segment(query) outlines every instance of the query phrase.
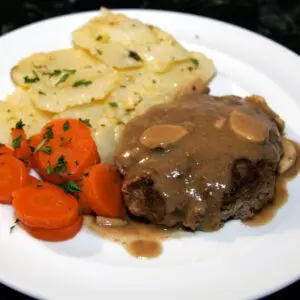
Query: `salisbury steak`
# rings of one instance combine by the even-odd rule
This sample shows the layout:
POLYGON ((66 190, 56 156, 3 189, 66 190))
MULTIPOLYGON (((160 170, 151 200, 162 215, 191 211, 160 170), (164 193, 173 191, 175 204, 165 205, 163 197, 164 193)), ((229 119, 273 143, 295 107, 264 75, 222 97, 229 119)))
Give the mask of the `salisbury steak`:
POLYGON ((182 225, 193 230, 211 231, 219 229, 226 220, 233 219, 247 220, 260 210, 274 198, 278 165, 282 154, 281 134, 283 129, 283 124, 279 117, 269 108, 263 98, 256 96, 243 99, 234 96, 218 97, 194 94, 182 98, 174 103, 155 106, 142 115, 131 121, 126 127, 122 135, 116 157, 117 166, 124 177, 123 190, 125 203, 131 214, 148 220, 153 223, 169 226, 182 225))

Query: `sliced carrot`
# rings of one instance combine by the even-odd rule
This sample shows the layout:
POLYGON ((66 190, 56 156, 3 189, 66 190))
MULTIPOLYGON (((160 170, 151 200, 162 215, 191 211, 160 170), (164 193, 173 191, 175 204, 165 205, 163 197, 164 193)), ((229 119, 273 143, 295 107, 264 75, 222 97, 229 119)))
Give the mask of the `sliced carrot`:
POLYGON ((14 155, 14 151, 10 148, 3 144, 0 144, 0 155, 6 154, 9 155, 14 155))
POLYGON ((92 210, 98 215, 107 217, 116 218, 124 216, 125 211, 122 199, 121 186, 121 180, 120 176, 118 172, 112 165, 104 164, 97 164, 88 169, 82 178, 82 184, 81 188, 84 199, 92 210))
POLYGON ((80 192, 79 194, 78 192, 78 195, 79 199, 78 199, 80 210, 81 210, 83 214, 90 214, 92 212, 89 202, 86 197, 85 193, 80 192))
POLYGON ((45 179, 54 183, 61 183, 67 180, 79 180, 83 172, 86 168, 99 162, 100 158, 98 154, 96 145, 91 135, 89 128, 81 121, 73 119, 58 119, 47 124, 42 131, 43 136, 46 140, 45 144, 37 151, 37 169, 39 174, 45 179))
POLYGON ((12 142, 15 154, 16 157, 23 160, 28 160, 31 155, 31 150, 30 150, 26 136, 26 134, 23 129, 13 128, 11 133, 13 142, 12 142))
POLYGON ((64 227, 70 225, 77 219, 79 212, 79 208, 78 201, 72 196, 66 193, 57 186, 44 182, 37 185, 30 185, 19 190, 13 193, 13 206, 15 209, 15 213, 18 219, 27 226, 45 228, 51 229, 64 227))
POLYGON ((9 155, 1 155, 0 158, 0 203, 11 204, 12 200, 12 194, 16 191, 30 183, 30 178, 28 173, 28 169, 25 166, 20 160, 13 156, 9 155))
POLYGON ((28 144, 30 149, 32 153, 30 159, 31 167, 35 169, 37 168, 36 158, 36 154, 35 152, 37 148, 37 147, 41 145, 43 140, 43 137, 41 133, 34 135, 29 138, 28 140, 28 144))
POLYGON ((65 227, 60 228, 56 229, 46 229, 42 228, 30 227, 26 225, 21 223, 21 228, 22 226, 25 230, 27 232, 33 237, 40 240, 55 242, 67 240, 73 238, 80 230, 82 226, 83 221, 83 217, 79 216, 73 223, 65 227))
POLYGON ((35 177, 30 175, 29 178, 30 176, 30 183, 28 184, 36 184, 37 185, 41 182, 35 177))

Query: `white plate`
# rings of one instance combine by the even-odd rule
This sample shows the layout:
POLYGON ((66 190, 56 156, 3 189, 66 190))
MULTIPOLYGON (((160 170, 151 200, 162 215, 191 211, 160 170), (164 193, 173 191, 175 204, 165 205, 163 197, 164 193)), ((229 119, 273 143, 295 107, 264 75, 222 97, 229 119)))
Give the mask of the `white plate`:
MULTIPOLYGON (((0 281, 24 292, 40 298, 58 299, 126 299, 137 300, 170 299, 241 299, 258 297, 276 290, 290 283, 300 277, 300 209, 299 192, 300 176, 289 184, 290 199, 270 224, 259 228, 249 228, 236 221, 228 223, 223 229, 215 233, 198 233, 179 239, 166 242, 164 253, 159 258, 151 260, 138 260, 131 257, 120 246, 100 239, 85 229, 73 240, 58 244, 44 243, 33 239, 19 229, 9 235, 9 228, 14 222, 11 207, 0 206, 0 281)), ((159 26, 172 34, 189 49, 201 50, 214 60, 219 72, 212 84, 212 93, 220 95, 233 93, 241 96, 253 93, 260 94, 266 97, 271 105, 287 122, 287 131, 289 136, 299 140, 300 126, 300 101, 299 97, 300 77, 300 60, 297 55, 267 39, 234 26, 204 18, 177 13, 139 10, 125 10, 128 15, 159 26)), ((97 13, 83 13, 53 19, 31 25, 4 36, 0 40, 0 76, 1 80, 0 99, 13 90, 9 74, 10 68, 20 59, 35 52, 52 50, 70 46, 70 32, 97 13)))

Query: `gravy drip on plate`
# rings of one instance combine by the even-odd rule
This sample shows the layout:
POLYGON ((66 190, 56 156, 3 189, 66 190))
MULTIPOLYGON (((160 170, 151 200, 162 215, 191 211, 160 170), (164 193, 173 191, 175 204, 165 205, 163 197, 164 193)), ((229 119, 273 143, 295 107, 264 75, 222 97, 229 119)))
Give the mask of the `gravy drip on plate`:
POLYGON ((96 218, 92 216, 86 216, 84 221, 85 225, 95 233, 101 237, 118 243, 124 247, 128 252, 128 253, 137 258, 154 258, 160 255, 163 250, 162 241, 171 238, 174 234, 175 230, 166 229, 162 227, 149 224, 142 223, 127 219, 125 224, 121 225, 100 225, 96 223, 96 218))
POLYGON ((297 158, 295 164, 286 172, 282 174, 277 178, 276 185, 276 192, 275 196, 274 201, 269 204, 252 218, 244 222, 247 226, 255 227, 264 225, 271 221, 278 211, 288 200, 288 192, 287 185, 290 180, 297 176, 300 172, 300 145, 293 141, 289 140, 294 146, 297 151, 297 158))

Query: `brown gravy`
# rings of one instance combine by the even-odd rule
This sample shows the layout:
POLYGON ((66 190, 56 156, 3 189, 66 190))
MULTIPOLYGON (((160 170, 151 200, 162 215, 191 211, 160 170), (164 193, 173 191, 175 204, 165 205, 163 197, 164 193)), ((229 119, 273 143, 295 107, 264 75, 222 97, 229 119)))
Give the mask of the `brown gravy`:
POLYGON ((288 181, 292 179, 300 173, 300 145, 293 141, 291 141, 294 145, 297 151, 297 159, 294 165, 285 173, 281 175, 277 178, 276 187, 276 195, 274 201, 263 209, 262 211, 257 214, 251 219, 244 222, 247 226, 255 227, 264 225, 271 221, 274 217, 278 211, 288 200, 288 191, 287 187, 288 181))
POLYGON ((118 243, 124 247, 128 252, 128 253, 137 258, 154 258, 160 255, 163 251, 162 241, 170 238, 175 236, 175 229, 168 229, 159 226, 137 222, 132 220, 127 220, 127 225, 117 226, 103 226, 96 223, 95 217, 91 216, 86 216, 85 219, 84 224, 95 233, 101 237, 118 243))

